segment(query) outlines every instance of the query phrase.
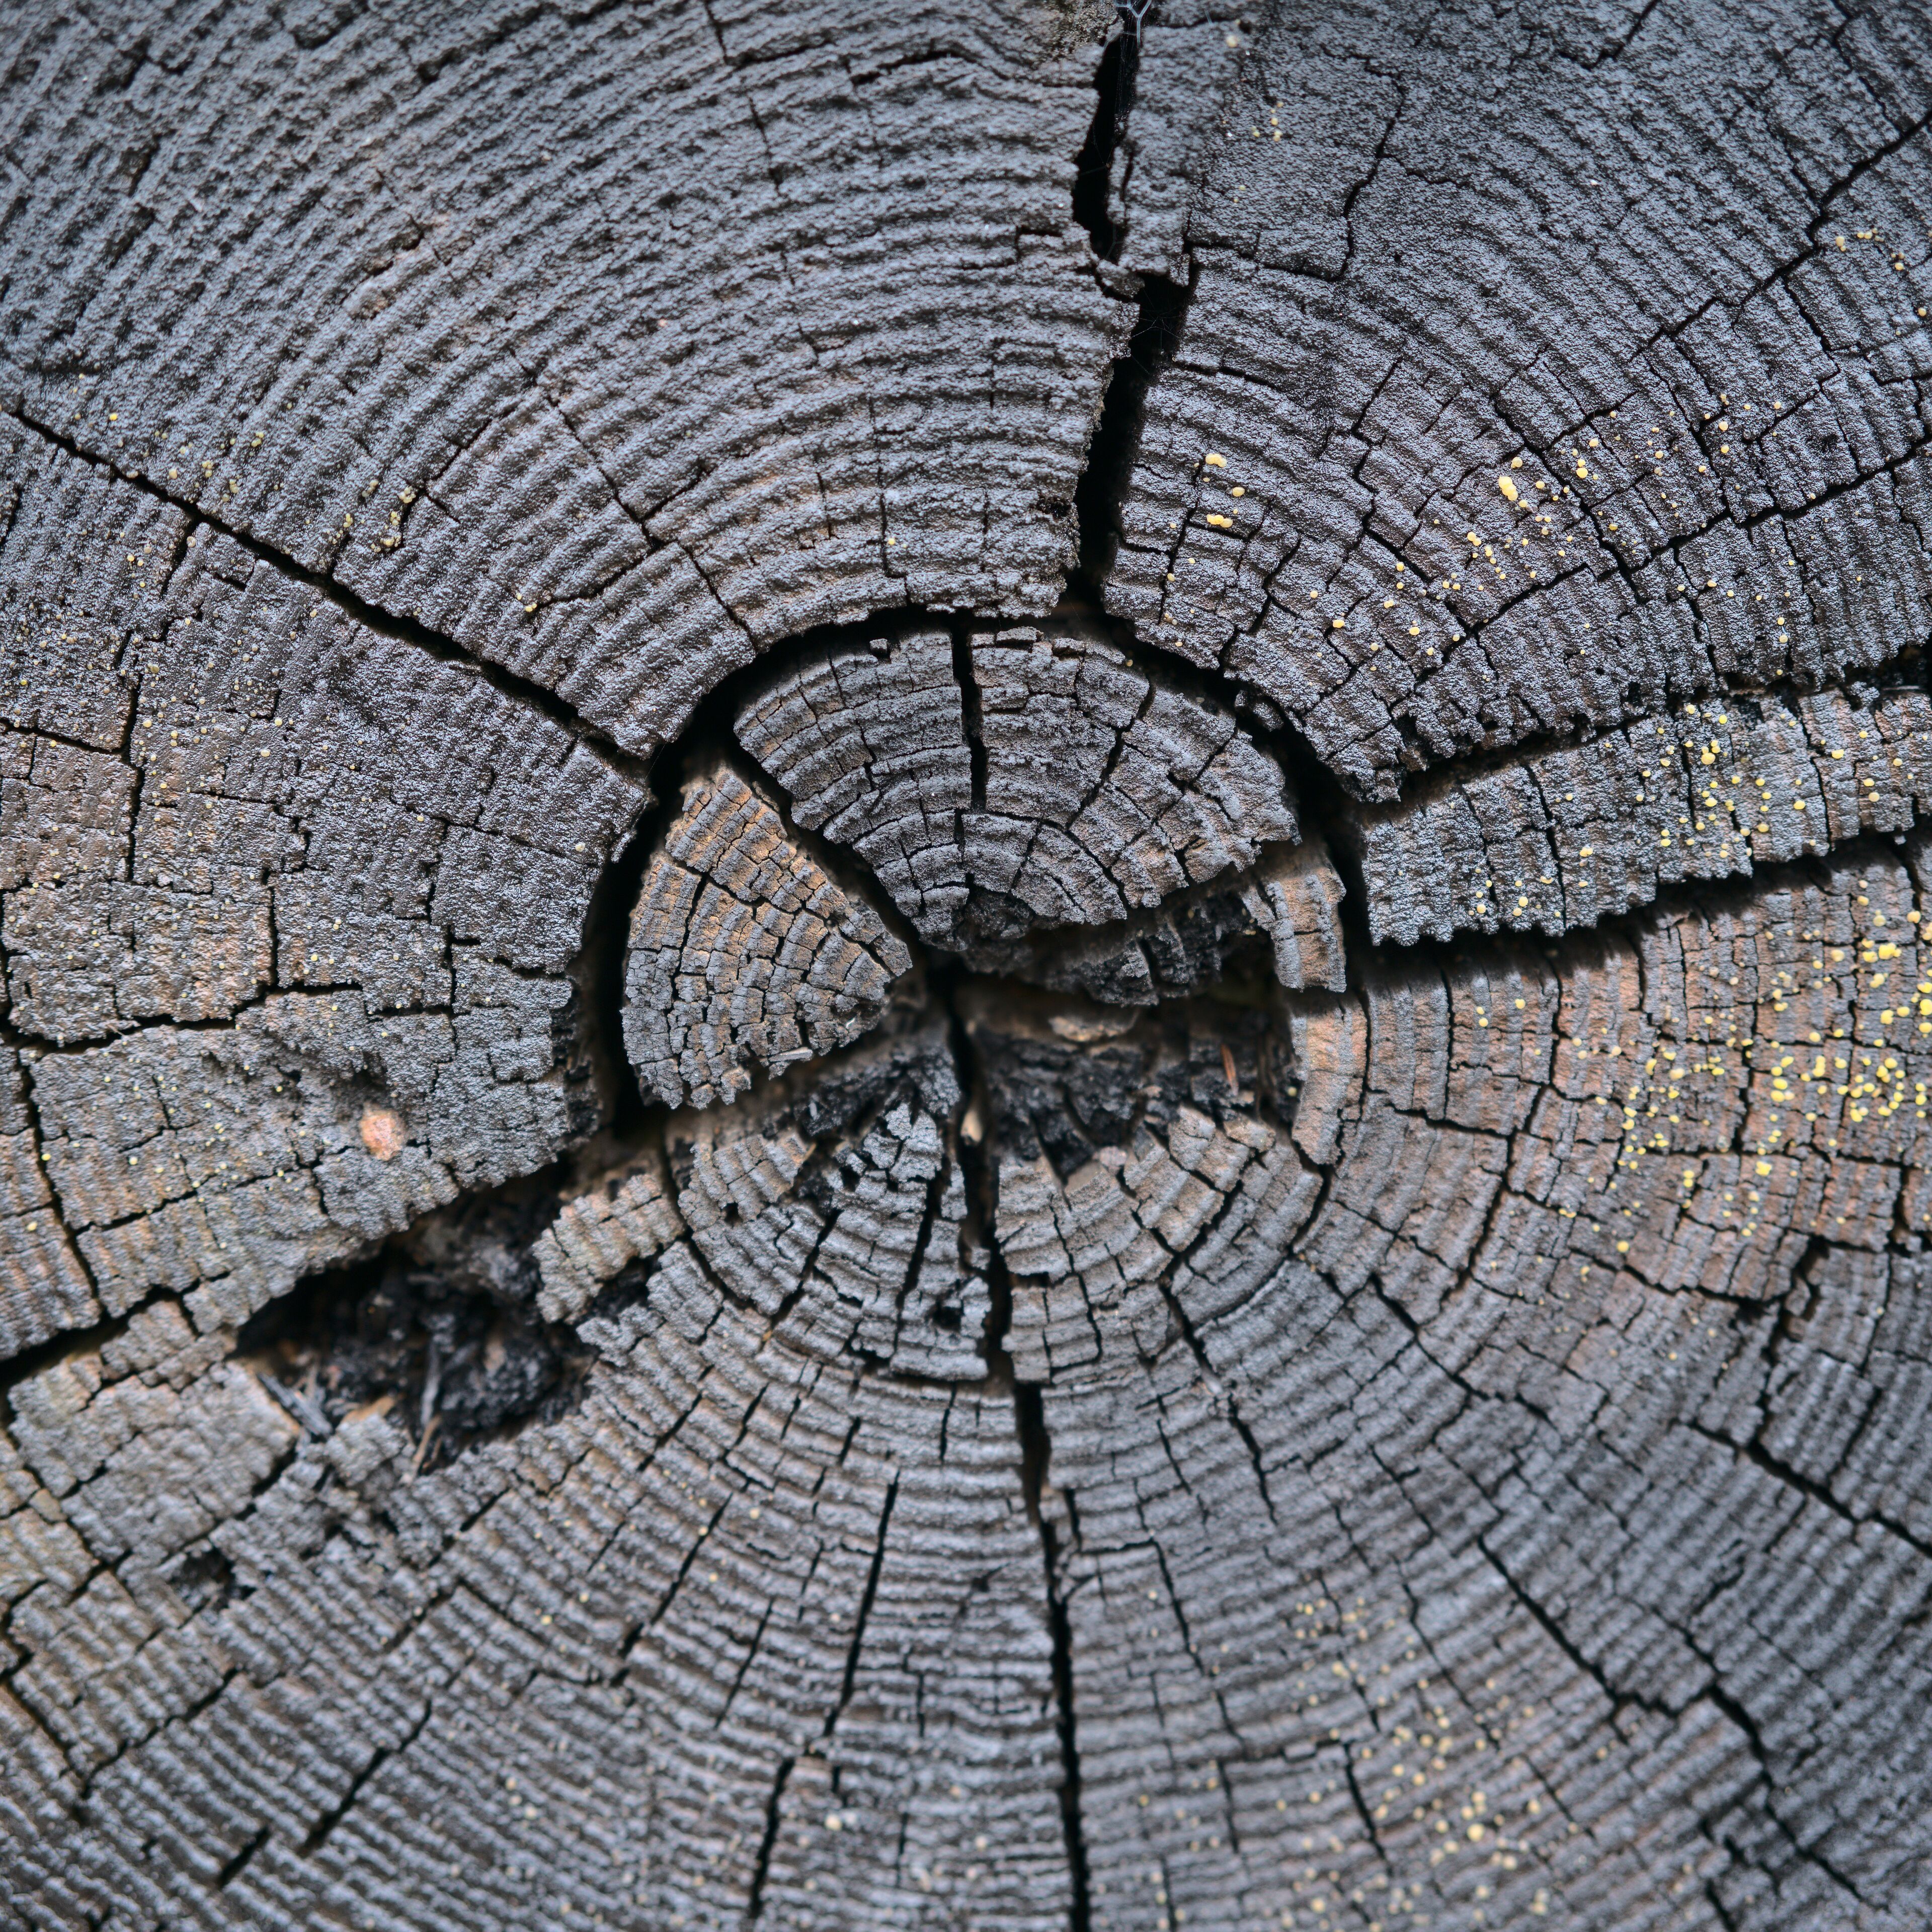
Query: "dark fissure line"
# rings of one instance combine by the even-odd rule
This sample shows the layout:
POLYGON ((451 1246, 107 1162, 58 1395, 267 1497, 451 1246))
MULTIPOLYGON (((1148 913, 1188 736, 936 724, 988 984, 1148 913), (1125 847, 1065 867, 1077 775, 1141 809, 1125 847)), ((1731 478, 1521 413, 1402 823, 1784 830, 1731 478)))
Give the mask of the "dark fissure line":
POLYGON ((838 1702, 826 1719, 825 1735, 830 1736, 853 1695, 866 1630, 875 1598, 885 1558, 888 1531, 898 1489, 898 1480, 896 1476, 888 1489, 880 1516, 877 1538, 848 1652, 838 1702))
POLYGON ((646 1628, 655 1628, 668 1610, 713 1531, 734 1498, 729 1496, 718 1505, 698 1535, 694 1538, 676 1574, 648 1620, 646 1628))
POLYGON ((217 1888, 224 1890, 240 1875, 255 1855, 266 1843, 269 1834, 269 1826, 264 1823, 248 1838, 240 1849, 224 1866, 217 1876, 217 1888))
POLYGON ((1052 1650, 1051 1676, 1061 1772, 1059 1802, 1070 1891, 1069 1932, 1090 1932, 1091 1915, 1090 1867, 1084 1838, 1070 1619, 1061 1586, 1061 1556, 1056 1528, 1042 1505, 1051 1459, 1051 1442, 1044 1415, 1043 1392, 1038 1384, 1016 1382, 1006 1343, 1013 1315, 1011 1274, 994 1234, 996 1218, 996 1114, 985 1069, 959 1009, 956 977, 940 976, 933 992, 949 1015, 953 1054, 968 1106, 977 1108, 986 1128, 979 1144, 962 1145, 961 1168, 967 1196, 969 1235, 980 1238, 986 1251, 990 1307, 982 1345, 988 1371, 983 1390, 989 1398, 1010 1391, 1019 1454, 1019 1480, 1027 1514, 1040 1537, 1044 1588, 1052 1650))
POLYGON ((1126 231, 1113 219, 1111 205, 1113 170, 1136 102, 1142 26, 1154 8, 1142 4, 1116 6, 1117 25, 1102 55, 1096 76, 1096 108, 1076 162, 1073 212, 1102 267, 1101 281, 1111 293, 1138 298, 1138 308, 1124 350, 1114 362, 1074 495, 1078 561, 1069 576, 1069 593, 1101 608, 1120 540, 1120 518, 1144 428, 1148 391, 1160 371, 1172 361, 1181 335, 1192 290, 1164 277, 1127 274, 1118 266, 1126 231))
POLYGON ((423 1712, 407 1733, 394 1746, 379 1747, 363 1769, 353 1778, 339 1804, 322 1816, 305 1838, 300 1848, 302 1855, 308 1857, 322 1847, 355 1803, 363 1788, 387 1761, 405 1751, 427 1725, 434 1704, 426 1700, 423 1712))
POLYGON ((606 731, 584 719, 553 691, 474 653, 419 620, 372 603, 342 584, 327 572, 305 565, 236 526, 227 524, 191 501, 172 494, 140 472, 127 470, 15 407, 5 412, 28 430, 80 461, 101 471, 233 543, 280 574, 307 585, 364 628, 421 650, 440 661, 466 668, 506 696, 552 720, 594 751, 612 766, 642 788, 648 760, 618 744, 606 731))
POLYGON ((902 1330, 907 1303, 916 1288, 931 1244, 931 1240, 951 1170, 950 1161, 942 1160, 927 1186, 921 1220, 896 1300, 894 1320, 895 1346, 902 1330))
POLYGON ((69 1356, 97 1353, 126 1331, 133 1318, 162 1298, 170 1298, 167 1291, 158 1288, 116 1315, 106 1317, 86 1328, 64 1330, 0 1361, 0 1425, 10 1434, 17 1420, 12 1402, 13 1390, 69 1356))
POLYGON ((1060 1554, 1055 1525, 1041 1505, 1052 1445, 1044 1420, 1042 1392, 1036 1384, 1018 1384, 1012 1394, 1022 1452, 1022 1478, 1030 1512, 1040 1535, 1052 1652, 1052 1676, 1061 1768, 1060 1802, 1070 1886, 1070 1932, 1089 1932, 1091 1920, 1090 1870, 1084 1840, 1070 1619, 1060 1576, 1060 1554))
MULTIPOLYGON (((1892 1516, 1875 1513, 1860 1517, 1834 1495, 1828 1486, 1774 1455, 1756 1438, 1741 1442, 1708 1427, 1693 1418, 1687 1426, 1706 1440, 1732 1452, 1780 1484, 1813 1502, 1855 1529, 1870 1522, 1895 1537, 1929 1562, 1932 1562, 1932 1546, 1892 1516)), ((1791 1271, 1794 1280, 1801 1277, 1810 1258, 1809 1252, 1791 1271)), ((1822 1247, 1826 1245, 1815 1238, 1810 1246, 1822 1247)))
POLYGON ((1078 543, 1078 563, 1069 575, 1069 593, 1102 607, 1123 536, 1121 518, 1145 425, 1148 394, 1158 376, 1172 362, 1181 339, 1193 290, 1193 279, 1184 287, 1163 277, 1148 276, 1141 280, 1138 309, 1124 350, 1112 364, 1101 409, 1073 495, 1078 543))
POLYGON ((755 1924, 761 1916, 771 1856, 779 1831, 782 1798, 796 1759, 788 1756, 779 1762, 767 1803, 763 1833, 756 1855, 747 1899, 746 1924, 755 1924))
POLYGON ((619 1136, 634 1136, 646 1125, 650 1106, 624 1044, 622 1024, 630 921, 640 895, 645 867, 675 808, 675 800, 662 797, 639 814, 598 878, 586 910, 583 950, 573 965, 573 976, 588 1010, 580 1036, 608 1103, 608 1131, 619 1136))
MULTIPOLYGON (((1168 1282, 1168 1273, 1162 1270, 1161 1292, 1172 1320, 1210 1385, 1226 1406, 1227 1420, 1244 1444, 1255 1474, 1261 1498, 1271 1521, 1276 1519, 1276 1514, 1259 1442, 1250 1424, 1243 1418, 1232 1390, 1225 1388, 1192 1323, 1168 1282)), ((1230 1207, 1238 1202, 1239 1196, 1230 1196, 1230 1207)))
MULTIPOLYGON (((1342 1765, 1349 1794, 1366 1838, 1373 1847, 1385 1871, 1393 1875, 1396 1869, 1382 1840, 1370 1808, 1360 1786, 1357 1769, 1347 1746, 1343 1747, 1342 1765)), ((1222 1777, 1224 1791, 1227 1787, 1225 1772, 1222 1777)))
MULTIPOLYGON (((1602 1664, 1590 1661, 1552 1612, 1525 1587, 1490 1546, 1483 1536, 1475 1538, 1476 1546, 1519 1604, 1526 1610, 1552 1642, 1578 1671, 1588 1677, 1611 1706, 1613 1713, 1627 1706, 1636 1708, 1666 1721, 1675 1721, 1682 1714, 1681 1708, 1614 1687, 1602 1664)), ((1706 1685, 1697 1694, 1712 1695, 1712 1687, 1706 1685)))
MULTIPOLYGON (((59 1181, 47 1157, 38 1088, 35 1054, 29 1052, 16 1054, 21 1093, 28 1120, 32 1161, 43 1180, 56 1224, 64 1239, 68 1253, 80 1270, 98 1309, 106 1310, 95 1269, 74 1233, 75 1222, 70 1215, 59 1181)), ((4 1400, 4 1392, 20 1379, 10 1369, 0 1384, 0 1407, 10 1417, 10 1406, 4 1400)), ((0 958, 0 966, 10 980, 11 965, 0 958)), ((128 877, 135 876, 130 862, 128 877)))
POLYGON ((952 666, 956 683, 961 694, 962 725, 970 752, 971 808, 980 814, 986 811, 988 784, 988 756, 984 740, 982 700, 972 659, 973 632, 964 627, 955 632, 952 640, 952 666))
POLYGON ((1862 1905, 1867 1903, 1858 1886, 1817 1847, 1802 1843, 1791 1825, 1778 1812, 1773 1802, 1779 1788, 1772 1768, 1770 1756, 1757 1721, 1748 1708, 1718 1682, 1711 1660, 1700 1652, 1700 1660, 1713 1670, 1713 1678, 1702 1694, 1744 1736, 1764 1787, 1763 1810, 1798 1858, 1822 1871, 1833 1883, 1862 1905))

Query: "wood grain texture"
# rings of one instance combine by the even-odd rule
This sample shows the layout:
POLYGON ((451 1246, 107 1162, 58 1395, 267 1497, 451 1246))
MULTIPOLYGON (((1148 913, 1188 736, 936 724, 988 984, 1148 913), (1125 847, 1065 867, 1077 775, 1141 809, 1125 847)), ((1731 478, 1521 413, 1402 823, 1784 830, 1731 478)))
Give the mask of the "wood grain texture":
POLYGON ((1548 1924, 1592 1932, 1919 1932, 1932 1892, 1932 726, 1924 385, 1932 372, 1932 50, 1922 9, 1878 0, 1268 6, 521 5, 218 0, 202 8, 18 9, 0 60, 0 1925, 116 1932, 252 1926, 1439 1932, 1548 1924))
POLYGON ((1921 538, 1924 278, 1931 247, 1922 212, 1928 48, 1916 9, 1874 8, 1840 36, 1801 7, 1760 16, 1622 5, 1425 16, 1402 8, 1283 12, 1216 56, 1226 23, 1163 10, 1138 66, 1168 124, 1112 197, 1124 264, 1186 283, 1192 299, 1132 453, 1108 602, 1150 638, 1267 691, 1358 795, 1391 798, 1404 774, 1469 752, 1642 718, 1678 700, 1792 678, 1832 682, 1887 664, 1924 640, 1929 588, 1921 538), (1191 148, 1174 136, 1176 94, 1195 101, 1191 148))
POLYGON ((1932 804, 1932 704, 1920 684, 1848 695, 1840 692, 1684 705, 1676 715, 1416 789, 1403 803, 1349 813, 1343 833, 1359 856, 1371 937, 1408 944, 1472 930, 1563 932, 1649 903, 1664 884, 1727 878, 1824 852, 1867 833, 1908 832, 1932 804))

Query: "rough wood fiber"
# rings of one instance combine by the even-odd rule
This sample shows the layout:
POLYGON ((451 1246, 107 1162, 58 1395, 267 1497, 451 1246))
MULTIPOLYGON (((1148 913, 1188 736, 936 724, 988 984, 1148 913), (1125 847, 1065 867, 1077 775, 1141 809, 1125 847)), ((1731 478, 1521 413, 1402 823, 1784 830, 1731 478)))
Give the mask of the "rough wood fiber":
POLYGON ((1564 932, 1650 902, 1662 884, 1746 874, 1874 832, 1905 832, 1932 806, 1932 700, 1915 684, 1853 698, 1833 690, 1784 700, 1772 697, 1685 705, 1677 715, 1422 788, 1402 804, 1348 812, 1342 830, 1361 866, 1370 937, 1407 944, 1470 930, 1564 932))
POLYGON ((1932 374, 1932 50, 1919 8, 1810 1, 1226 8, 418 5, 16 9, 0 70, 0 1923, 112 1932, 224 1926, 784 1928, 1919 1932, 1932 1892, 1932 953, 1924 385, 1932 374))
POLYGON ((1051 606, 1071 551, 1072 490, 1126 314, 1096 287, 1070 200, 1091 108, 1094 52, 1077 9, 928 6, 848 20, 759 4, 559 10, 510 4, 368 10, 323 3, 292 14, 254 5, 183 19, 136 8, 104 29, 48 8, 25 20, 5 125, 16 167, 61 184, 17 208, 8 242, 19 261, 62 263, 58 275, 11 279, 4 394, 22 412, 376 602, 553 689, 623 744, 646 750, 671 736, 723 672, 801 628, 902 603, 975 604, 1012 616, 1051 606))
POLYGON ((164 1289, 179 1295, 200 1328, 232 1327, 309 1269, 352 1252, 460 1193, 540 1166, 598 1124, 609 1104, 590 1062, 583 950, 592 890, 646 794, 585 740, 455 664, 371 630, 308 585, 192 518, 16 429, 3 457, 13 518, 0 548, 9 657, 26 670, 0 691, 0 916, 13 1109, 27 1105, 10 1210, 25 1214, 0 1318, 16 1349, 164 1289))

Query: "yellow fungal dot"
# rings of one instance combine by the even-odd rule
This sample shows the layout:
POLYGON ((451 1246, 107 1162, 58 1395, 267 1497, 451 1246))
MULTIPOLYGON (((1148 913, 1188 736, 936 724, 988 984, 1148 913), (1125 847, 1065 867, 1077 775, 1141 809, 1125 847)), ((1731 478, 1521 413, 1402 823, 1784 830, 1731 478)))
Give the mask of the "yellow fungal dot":
POLYGON ((1204 456, 1204 461, 1206 466, 1214 468, 1225 468, 1226 465, 1226 458, 1219 453, 1210 452, 1204 456))
POLYGON ((1508 500, 1513 503, 1519 500, 1519 491, 1514 482, 1508 476, 1501 476, 1498 479, 1499 488, 1508 500))

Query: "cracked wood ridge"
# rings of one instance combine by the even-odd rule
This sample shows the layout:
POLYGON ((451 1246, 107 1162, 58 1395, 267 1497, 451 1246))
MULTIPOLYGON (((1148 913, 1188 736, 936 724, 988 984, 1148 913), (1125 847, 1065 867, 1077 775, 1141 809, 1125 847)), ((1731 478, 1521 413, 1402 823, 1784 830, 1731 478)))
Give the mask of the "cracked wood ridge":
POLYGON ((0 67, 0 1922, 26 1928, 794 1928, 1923 1932, 1932 1889, 1932 28, 1907 0, 1450 0, 1448 5, 976 0, 970 5, 308 0, 70 10, 26 0, 0 67))

